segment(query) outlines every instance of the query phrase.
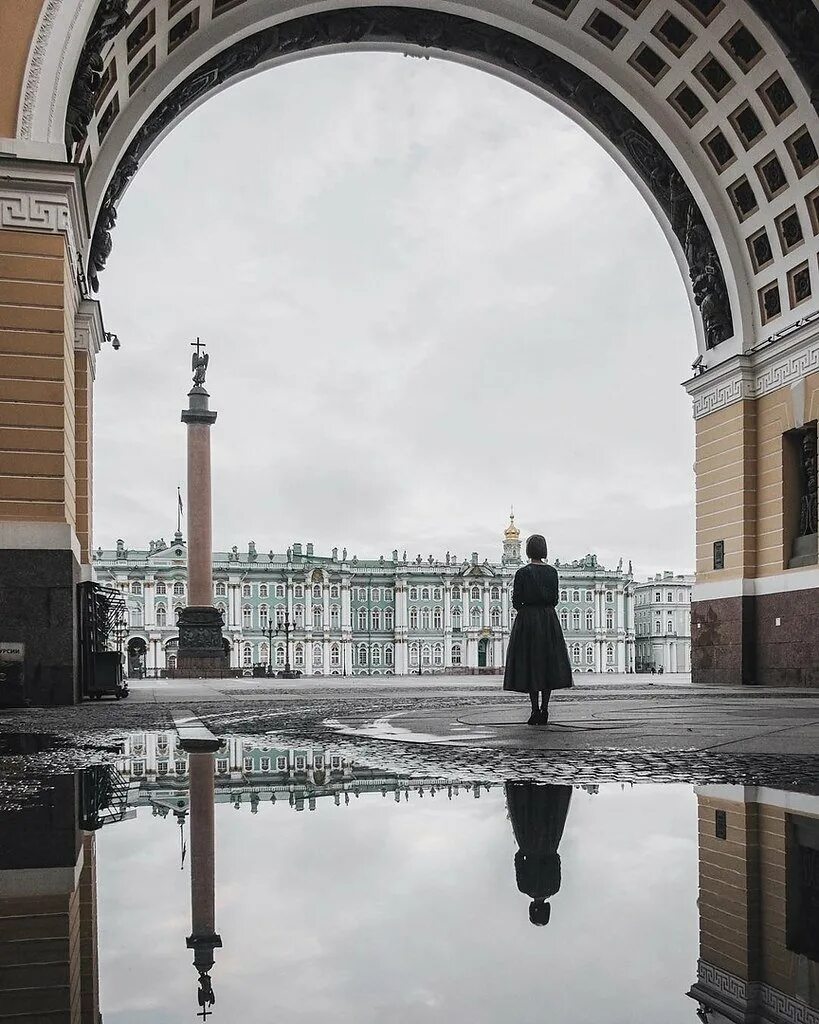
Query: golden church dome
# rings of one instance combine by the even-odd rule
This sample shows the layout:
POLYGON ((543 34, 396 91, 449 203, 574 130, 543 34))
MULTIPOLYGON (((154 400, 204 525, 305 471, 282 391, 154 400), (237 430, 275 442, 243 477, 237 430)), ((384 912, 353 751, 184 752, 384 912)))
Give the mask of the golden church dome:
POLYGON ((510 522, 504 532, 504 536, 506 540, 518 540, 520 537, 520 530, 516 527, 514 514, 513 510, 510 514, 510 522))

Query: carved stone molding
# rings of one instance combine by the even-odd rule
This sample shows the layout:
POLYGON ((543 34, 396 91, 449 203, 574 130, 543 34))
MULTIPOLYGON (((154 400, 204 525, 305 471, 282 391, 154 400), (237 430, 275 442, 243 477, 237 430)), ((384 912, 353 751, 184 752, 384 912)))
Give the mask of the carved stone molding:
POLYGON ((718 1008, 731 1008, 752 1015, 755 1020, 796 1024, 819 1024, 819 1011, 767 984, 758 982, 748 982, 702 959, 698 963, 698 980, 689 993, 691 997, 709 1004, 716 1003, 718 1008))
POLYGON ((106 191, 94 231, 87 275, 94 290, 111 250, 117 203, 155 141, 193 104, 234 77, 284 56, 337 44, 396 43, 462 55, 494 66, 542 88, 578 112, 613 143, 652 192, 675 234, 687 259, 694 299, 701 312, 707 346, 712 348, 733 335, 733 320, 721 263, 705 219, 686 183, 656 138, 624 104, 576 66, 534 43, 497 27, 454 15, 420 9, 395 7, 365 7, 320 13, 283 22, 237 42, 203 64, 158 104, 135 134, 114 173, 106 191))
POLYGON ((105 333, 100 304, 97 300, 87 299, 82 299, 75 315, 75 348, 87 352, 93 380, 95 376, 95 360, 105 339, 105 333))
POLYGON ((62 0, 46 0, 41 14, 36 37, 30 53, 23 93, 23 99, 18 126, 18 134, 20 138, 28 140, 32 138, 32 134, 34 107, 39 90, 45 56, 49 45, 55 21, 62 5, 62 0))
POLYGON ((763 349, 744 355, 735 356, 711 370, 686 382, 684 386, 693 399, 694 419, 701 418, 744 399, 755 399, 803 379, 807 374, 819 371, 819 322, 806 331, 772 343, 763 349))
POLYGON ((66 234, 73 261, 77 261, 77 254, 86 252, 88 240, 87 216, 80 178, 80 169, 75 165, 62 165, 44 162, 12 160, 0 160, 0 228, 66 234))

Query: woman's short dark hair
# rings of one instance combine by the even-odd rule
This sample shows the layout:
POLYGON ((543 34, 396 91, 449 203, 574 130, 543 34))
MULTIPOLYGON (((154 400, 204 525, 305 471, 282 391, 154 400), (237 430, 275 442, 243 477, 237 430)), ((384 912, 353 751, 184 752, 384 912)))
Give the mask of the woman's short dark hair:
POLYGON ((550 904, 539 900, 535 900, 530 903, 529 912, 529 919, 531 923, 537 927, 542 927, 548 924, 550 919, 550 904))
POLYGON ((526 554, 529 559, 541 559, 545 560, 547 557, 547 544, 545 538, 541 535, 536 534, 529 537, 526 542, 526 554))

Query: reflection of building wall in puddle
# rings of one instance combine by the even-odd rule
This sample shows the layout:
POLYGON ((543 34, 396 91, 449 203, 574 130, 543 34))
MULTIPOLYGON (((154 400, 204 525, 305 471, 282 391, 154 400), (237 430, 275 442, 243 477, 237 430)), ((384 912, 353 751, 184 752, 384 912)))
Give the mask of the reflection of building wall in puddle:
POLYGON ((726 786, 699 789, 700 951, 697 981, 690 992, 708 1011, 710 1024, 721 1022, 819 1024, 819 797, 767 789, 726 786))
POLYGON ((78 780, 74 775, 55 778, 43 805, 0 813, 0 1020, 23 1024, 28 1021, 59 1021, 68 1024, 99 1024, 95 834, 82 834, 78 824, 78 780))

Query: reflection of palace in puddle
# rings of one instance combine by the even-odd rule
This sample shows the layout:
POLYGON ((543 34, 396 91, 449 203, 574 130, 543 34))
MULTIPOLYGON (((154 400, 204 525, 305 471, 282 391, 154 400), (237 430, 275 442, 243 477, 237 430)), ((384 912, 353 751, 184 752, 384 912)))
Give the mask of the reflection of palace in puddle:
MULTIPOLYGON (((468 792, 477 799, 490 785, 451 781, 434 776, 411 778, 357 764, 339 752, 314 743, 297 746, 259 746, 255 742, 235 737, 226 740, 214 757, 215 803, 231 803, 237 810, 247 806, 255 814, 262 805, 285 803, 297 810, 315 810, 319 799, 331 800, 338 806, 366 794, 379 794, 397 801, 442 794, 449 798, 468 792)), ((188 759, 176 732, 131 734, 124 742, 119 770, 131 785, 130 805, 151 806, 155 814, 166 816, 172 814, 181 825, 187 812, 188 759)))
POLYGON ((689 994, 699 1002, 699 1018, 713 1024, 727 1021, 748 1024, 819 1024, 819 795, 737 786, 711 786, 698 789, 699 824, 700 944, 697 979, 689 994))

